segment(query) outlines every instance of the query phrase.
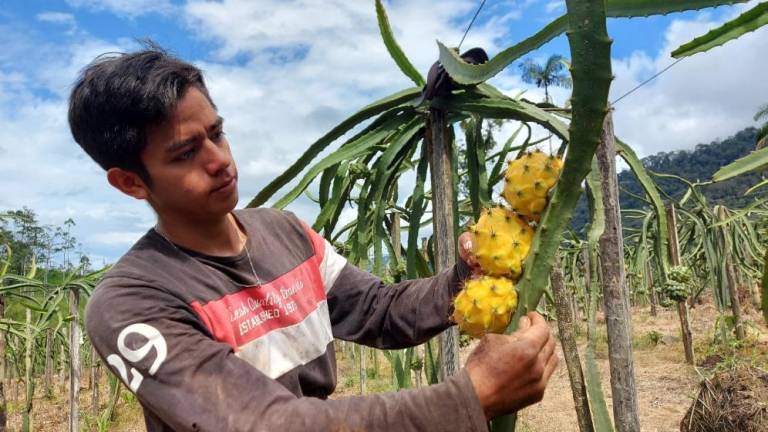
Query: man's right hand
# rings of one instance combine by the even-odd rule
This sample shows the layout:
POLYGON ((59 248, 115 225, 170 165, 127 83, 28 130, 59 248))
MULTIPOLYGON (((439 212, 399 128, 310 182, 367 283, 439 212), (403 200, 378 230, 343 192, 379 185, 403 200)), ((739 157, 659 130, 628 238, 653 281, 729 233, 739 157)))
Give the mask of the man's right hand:
POLYGON ((555 339, 551 336, 549 327, 543 317, 537 313, 532 312, 520 319, 518 330, 510 335, 488 334, 481 339, 480 343, 470 355, 465 366, 487 419, 514 412, 542 400, 546 386, 559 361, 555 352, 555 339))

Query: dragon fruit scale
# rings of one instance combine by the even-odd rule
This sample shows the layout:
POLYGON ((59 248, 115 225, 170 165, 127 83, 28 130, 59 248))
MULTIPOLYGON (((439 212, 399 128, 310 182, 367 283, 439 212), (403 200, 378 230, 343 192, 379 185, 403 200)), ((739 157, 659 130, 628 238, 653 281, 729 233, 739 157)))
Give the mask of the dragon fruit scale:
POLYGON ((548 193, 557 181, 563 166, 563 161, 559 157, 547 154, 539 150, 527 153, 509 163, 505 175, 505 186, 502 194, 513 210, 523 216, 536 220, 547 206, 548 193))
POLYGON ((522 265, 527 256, 534 234, 533 228, 514 212, 502 206, 497 206, 483 211, 477 223, 470 227, 472 239, 473 253, 484 274, 496 276, 507 276, 513 279, 518 278, 522 272, 522 265))
POLYGON ((454 308, 453 319, 458 325, 461 331, 471 336, 479 338, 488 333, 502 333, 509 324, 512 315, 517 305, 517 294, 513 283, 509 278, 501 277, 483 276, 476 279, 471 279, 466 281, 463 288, 454 300, 454 308))

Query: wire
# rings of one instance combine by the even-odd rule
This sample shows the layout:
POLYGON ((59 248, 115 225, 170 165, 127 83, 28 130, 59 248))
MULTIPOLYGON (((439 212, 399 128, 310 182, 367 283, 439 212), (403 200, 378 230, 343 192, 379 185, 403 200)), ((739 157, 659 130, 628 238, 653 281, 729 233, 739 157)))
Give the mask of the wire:
MULTIPOLYGON (((611 102, 611 105, 614 105, 620 101, 648 83, 661 75, 670 69, 684 59, 686 57, 681 57, 671 64, 638 85, 623 95, 611 102)), ((458 45, 457 49, 459 49, 463 43, 468 33, 472 27, 475 21, 486 2, 486 0, 482 0, 472 19, 469 24, 462 37, 458 45)))
POLYGON ((623 95, 612 102, 611 101, 611 105, 615 105, 616 103, 648 83, 667 71, 685 58, 686 57, 681 57, 671 64, 662 70, 646 80, 635 87, 623 95))
POLYGON ((463 35, 458 45, 458 48, 460 48, 472 26, 480 12, 486 2, 486 0, 482 0, 482 1, 468 26, 463 35))

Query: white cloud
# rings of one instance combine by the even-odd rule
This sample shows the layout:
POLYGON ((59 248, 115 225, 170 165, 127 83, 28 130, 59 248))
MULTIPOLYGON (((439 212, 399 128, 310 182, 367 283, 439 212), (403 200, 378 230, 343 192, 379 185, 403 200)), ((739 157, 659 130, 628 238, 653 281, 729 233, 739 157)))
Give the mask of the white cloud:
POLYGON ((28 207, 36 212, 41 223, 58 226, 71 216, 76 222, 73 233, 89 254, 108 256, 112 261, 134 242, 128 238, 112 235, 112 243, 103 242, 111 233, 132 230, 139 233, 151 225, 153 218, 151 211, 143 203, 127 199, 108 185, 103 172, 72 140, 67 122, 67 95, 78 71, 98 54, 106 51, 125 50, 128 46, 119 46, 89 37, 77 36, 71 44, 54 45, 45 41, 23 38, 26 33, 19 32, 5 35, 12 43, 8 45, 12 51, 0 56, 0 154, 0 211, 28 207))
POLYGON ((95 11, 108 11, 117 15, 125 16, 131 18, 150 13, 160 13, 165 14, 169 13, 173 10, 173 6, 170 0, 65 0, 70 6, 78 8, 84 8, 95 11))
MULTIPOLYGON (((344 118, 375 99, 412 85, 389 57, 378 33, 372 2, 342 1, 265 1, 225 0, 218 2, 193 0, 179 10, 179 18, 194 37, 217 47, 210 57, 196 62, 205 72, 210 91, 223 116, 240 170, 241 205, 247 202, 270 180, 292 163, 313 142, 344 118)), ((60 224, 70 216, 76 220, 75 234, 93 258, 112 260, 123 254, 133 241, 153 224, 154 216, 144 203, 127 198, 108 186, 103 173, 72 141, 66 121, 66 98, 78 71, 100 53, 136 48, 131 41, 111 43, 80 34, 64 43, 54 44, 27 39, 24 29, 0 25, 0 45, 7 47, 0 56, 0 210, 29 206, 37 211, 43 223, 60 224)), ((762 29, 728 45, 684 61, 618 104, 615 111, 616 133, 636 147, 641 154, 683 148, 728 135, 751 123, 752 115, 768 93, 768 83, 754 77, 768 66, 762 52, 768 44, 768 31, 762 29)), ((473 0, 434 0, 429 3, 401 1, 385 3, 400 46, 424 75, 437 56, 436 39, 455 45, 478 4, 473 0)), ((613 99, 672 62, 668 51, 717 24, 708 19, 676 20, 667 30, 664 48, 656 53, 637 52, 625 58, 614 59, 613 99)), ((463 47, 483 46, 492 54, 501 48, 497 39, 531 2, 508 2, 497 12, 491 2, 485 12, 498 17, 475 23, 463 47)), ((147 12, 165 13, 171 2, 67 0, 75 6, 135 17, 147 12)), ((492 82, 511 94, 527 88, 526 99, 543 100, 543 91, 521 82, 517 68, 511 67, 492 82)), ((289 208, 310 223, 317 215, 317 205, 302 197, 289 208)), ((568 96, 568 90, 552 89, 552 95, 559 104, 568 96)), ((40 21, 67 23, 67 17, 41 16, 40 21)), ((341 217, 346 221, 355 215, 347 209, 341 217)))
MULTIPOLYGON (((689 149, 700 143, 708 143, 718 138, 723 139, 754 123, 752 117, 760 105, 766 102, 768 91, 768 80, 759 78, 759 72, 768 68, 768 58, 763 54, 768 43, 768 29, 762 28, 725 45, 685 59, 617 104, 614 115, 616 134, 634 146, 642 156, 662 151, 689 149)), ((622 59, 614 59, 613 68, 616 78, 611 87, 611 101, 674 62, 670 55, 672 50, 722 23, 709 20, 707 15, 700 15, 698 19, 673 21, 666 31, 664 47, 652 56, 639 52, 622 59)), ((736 15, 730 13, 728 19, 736 15)))
MULTIPOLYGON (((241 0, 226 0, 222 2, 191 1, 185 8, 188 27, 199 38, 217 43, 216 60, 202 63, 212 96, 226 119, 226 127, 241 174, 241 203, 246 203, 270 180, 295 161, 306 148, 344 118, 375 99, 413 85, 400 71, 389 56, 381 40, 372 3, 340 1, 319 2, 310 0, 253 2, 241 0), (241 66, 224 65, 220 62, 233 58, 246 59, 241 66)), ((388 14, 399 44, 424 76, 437 57, 436 38, 454 45, 460 40, 466 23, 457 21, 475 10, 477 3, 472 1, 448 0, 426 6, 422 3, 406 2, 386 3, 388 14)), ((508 8, 506 17, 474 25, 463 47, 483 46, 492 53, 499 50, 493 36, 505 33, 509 21, 520 14, 508 8)), ((310 222, 317 216, 317 208, 303 197, 289 208, 310 222)))
MULTIPOLYGON (((190 2, 182 18, 197 38, 213 42, 219 47, 211 58, 198 63, 206 72, 210 90, 221 111, 241 172, 241 203, 247 202, 270 180, 295 160, 305 148, 343 118, 377 98, 411 85, 393 63, 381 42, 371 2, 260 2, 228 1, 219 3, 190 2), (239 66, 227 61, 237 57, 239 66)), ((58 225, 71 216, 77 221, 74 233, 91 256, 117 258, 153 223, 154 216, 144 203, 124 197, 108 185, 100 168, 72 142, 66 120, 66 99, 79 70, 100 53, 136 49, 132 42, 107 43, 82 32, 63 42, 52 43, 31 39, 25 28, 2 28, 0 42, 10 49, 0 53, 0 152, 8 157, 0 158, 0 209, 34 208, 43 223, 58 225)), ((457 43, 464 25, 453 22, 475 10, 475 1, 450 0, 430 9, 406 1, 387 6, 399 42, 424 74, 437 56, 436 39, 457 43)), ((147 11, 163 11, 171 2, 69 0, 70 5, 135 17, 147 11)), ((497 21, 483 25, 476 23, 464 47, 483 46, 495 51, 493 36, 504 32, 505 27, 497 21)), ((303 218, 311 222, 318 212, 315 204, 302 197, 290 208, 303 218)), ((63 16, 41 15, 40 21, 67 21, 63 16)), ((517 16, 509 10, 505 21, 517 16)))
POLYGON ((553 1, 549 1, 545 6, 545 11, 549 14, 553 13, 554 12, 560 12, 565 10, 565 2, 562 0, 555 0, 553 1))
POLYGON ((64 25, 68 28, 67 32, 71 34, 77 29, 77 24, 74 15, 68 13, 49 11, 45 12, 39 13, 36 17, 38 21, 56 24, 64 25))

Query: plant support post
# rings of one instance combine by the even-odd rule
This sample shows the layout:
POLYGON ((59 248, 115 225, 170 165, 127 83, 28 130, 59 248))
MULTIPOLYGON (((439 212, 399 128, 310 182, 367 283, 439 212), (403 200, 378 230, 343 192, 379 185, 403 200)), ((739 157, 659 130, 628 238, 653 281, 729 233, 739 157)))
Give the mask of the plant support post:
MULTIPOLYGON (((691 365, 695 364, 692 340, 692 334, 690 328, 688 317, 688 313, 687 300, 677 302, 677 308, 681 326, 682 339, 685 353, 686 362, 691 365)), ((679 266, 681 263, 679 248, 679 243, 677 233, 676 213, 674 204, 670 203, 666 209, 668 224, 668 236, 670 261, 673 266, 679 266)))
POLYGON ((79 316, 80 294, 78 288, 71 288, 69 294, 69 300, 70 314, 72 318, 70 325, 70 368, 69 391, 69 406, 70 410, 69 421, 69 432, 77 432, 79 424, 78 398, 80 379, 80 329, 79 316))
MULTIPOLYGON (((745 337, 741 312, 741 308, 739 295, 734 266, 731 252, 733 246, 730 241, 730 237, 727 231, 727 225, 722 225, 721 230, 723 237, 723 252, 725 264, 726 277, 734 321, 735 332, 737 340, 743 340, 745 337)), ((723 221, 727 219, 727 215, 724 207, 719 206, 718 211, 718 216, 719 220, 723 221)))
MULTIPOLYGON (((452 175, 452 144, 448 139, 446 115, 445 111, 432 108, 429 112, 427 132, 427 142, 429 148, 432 190, 433 194, 432 203, 436 269, 436 273, 455 264, 456 258, 454 223, 453 216, 454 201, 452 175)), ((440 335, 440 375, 442 381, 458 372, 459 368, 458 343, 458 331, 456 327, 452 326, 440 335)))
POLYGON ((571 385, 572 393, 576 410, 578 423, 580 432, 590 432, 594 431, 584 379, 574 332, 575 325, 561 267, 559 262, 556 258, 550 278, 555 302, 558 329, 571 385))
POLYGON ((616 167, 616 156, 612 117, 610 111, 605 118, 601 139, 596 151, 596 156, 601 178, 601 187, 604 201, 605 229, 599 241, 601 262, 601 270, 606 324, 608 332, 608 342, 610 373, 613 402, 614 421, 618 432, 640 432, 633 360, 631 321, 628 298, 628 293, 624 271, 623 238, 620 213, 616 167))

